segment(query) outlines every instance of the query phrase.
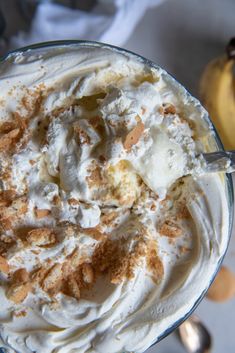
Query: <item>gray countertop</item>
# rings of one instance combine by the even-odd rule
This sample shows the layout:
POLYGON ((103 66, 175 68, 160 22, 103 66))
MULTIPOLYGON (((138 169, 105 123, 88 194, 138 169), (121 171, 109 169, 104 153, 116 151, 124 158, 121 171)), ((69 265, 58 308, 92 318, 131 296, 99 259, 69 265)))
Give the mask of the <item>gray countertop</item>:
MULTIPOLYGON (((183 84, 193 95, 198 96, 198 86, 200 74, 208 61, 222 53, 226 44, 230 37, 235 36, 235 0, 166 0, 163 4, 148 11, 135 30, 132 36, 126 44, 125 47, 150 59, 164 68, 183 84)), ((213 334, 213 348, 212 353, 235 353, 235 336, 234 332, 235 322, 235 298, 229 302, 218 304, 204 299, 196 310, 196 314, 202 319, 213 334)), ((147 351, 149 353, 184 353, 185 351, 179 342, 175 333, 173 333, 158 344, 147 351)), ((234 229, 228 252, 224 261, 235 274, 235 229, 234 229)))

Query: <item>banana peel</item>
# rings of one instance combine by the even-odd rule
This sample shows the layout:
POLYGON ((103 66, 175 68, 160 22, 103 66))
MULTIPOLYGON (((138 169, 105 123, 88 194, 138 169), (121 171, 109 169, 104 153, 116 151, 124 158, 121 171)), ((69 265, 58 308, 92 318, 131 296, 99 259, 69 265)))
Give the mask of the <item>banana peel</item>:
POLYGON ((202 103, 207 110, 218 132, 224 146, 228 150, 235 149, 235 74, 234 76, 235 68, 235 38, 232 38, 227 47, 227 53, 211 61, 206 67, 203 73, 200 81, 199 92, 202 103))

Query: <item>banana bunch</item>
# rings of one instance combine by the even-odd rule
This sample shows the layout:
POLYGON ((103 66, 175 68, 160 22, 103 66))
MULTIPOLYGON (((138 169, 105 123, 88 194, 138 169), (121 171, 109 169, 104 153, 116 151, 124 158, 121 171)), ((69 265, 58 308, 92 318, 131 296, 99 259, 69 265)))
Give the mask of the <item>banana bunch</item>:
POLYGON ((235 149, 235 36, 229 43, 226 49, 227 53, 211 61, 206 67, 202 75, 200 82, 200 96, 202 103, 207 110, 222 140, 225 149, 230 150, 235 149))

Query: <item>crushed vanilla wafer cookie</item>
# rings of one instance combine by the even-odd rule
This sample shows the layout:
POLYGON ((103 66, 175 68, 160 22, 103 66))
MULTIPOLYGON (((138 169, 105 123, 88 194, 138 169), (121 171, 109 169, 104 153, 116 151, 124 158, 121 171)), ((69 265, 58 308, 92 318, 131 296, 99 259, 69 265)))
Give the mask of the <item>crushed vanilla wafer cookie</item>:
POLYGON ((178 236, 182 235, 182 231, 180 227, 178 225, 171 221, 166 221, 158 230, 158 232, 162 235, 172 238, 178 237, 178 236))
POLYGON ((31 289, 31 284, 28 282, 24 283, 12 283, 8 288, 6 294, 6 296, 8 299, 16 304, 18 304, 24 301, 31 289))
POLYGON ((0 278, 0 346, 9 348, 11 352, 34 353, 73 352, 88 353, 142 353, 167 329, 189 312, 207 286, 226 247, 228 238, 228 208, 225 191, 226 185, 222 176, 201 174, 200 152, 215 149, 214 138, 204 110, 189 94, 162 69, 150 67, 133 55, 109 48, 80 44, 31 50, 12 54, 0 63, 0 278))
POLYGON ((145 129, 144 125, 142 122, 138 122, 136 126, 129 132, 128 133, 126 137, 125 136, 124 147, 125 149, 130 150, 133 145, 137 144, 141 136, 145 129))
POLYGON ((228 300, 234 297, 235 295, 235 276, 226 266, 222 266, 215 279, 208 291, 207 294, 207 298, 213 301, 219 302, 223 302, 228 300))
POLYGON ((8 273, 9 271, 9 265, 7 261, 4 257, 0 255, 0 271, 4 273, 8 273))
POLYGON ((48 209, 41 209, 35 208, 35 212, 36 218, 40 219, 46 217, 50 215, 51 211, 48 209))
POLYGON ((37 228, 30 231, 26 234, 26 240, 30 245, 35 246, 46 246, 55 244, 56 240, 56 236, 54 230, 49 228, 37 228))

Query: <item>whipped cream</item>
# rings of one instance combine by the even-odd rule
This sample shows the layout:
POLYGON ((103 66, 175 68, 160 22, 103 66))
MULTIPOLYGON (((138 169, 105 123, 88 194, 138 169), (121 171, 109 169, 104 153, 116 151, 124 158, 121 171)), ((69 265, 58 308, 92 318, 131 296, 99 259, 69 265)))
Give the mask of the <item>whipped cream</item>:
POLYGON ((203 151, 214 150, 216 146, 206 112, 192 97, 161 68, 151 68, 134 56, 104 47, 80 45, 27 51, 10 55, 0 66, 1 98, 0 122, 1 202, 0 208, 1 228, 1 255, 6 269, 0 273, 0 297, 2 305, 0 320, 1 345, 11 352, 62 352, 101 353, 143 352, 171 326, 188 312, 207 287, 225 250, 228 239, 229 215, 224 176, 217 174, 201 175, 201 162, 196 156, 203 151), (16 299, 14 273, 23 268, 30 276, 31 285, 21 276, 20 280, 29 291, 22 300, 16 299), (71 286, 65 290, 62 285, 55 287, 54 276, 63 277, 63 284, 71 286), (6 190, 13 190, 14 197, 5 200, 6 190), (100 259, 100 248, 105 256, 105 265, 100 259), (83 276, 83 287, 75 275, 83 276), (41 279, 34 275, 39 268, 41 279), (39 236, 35 229, 41 230, 39 236))

